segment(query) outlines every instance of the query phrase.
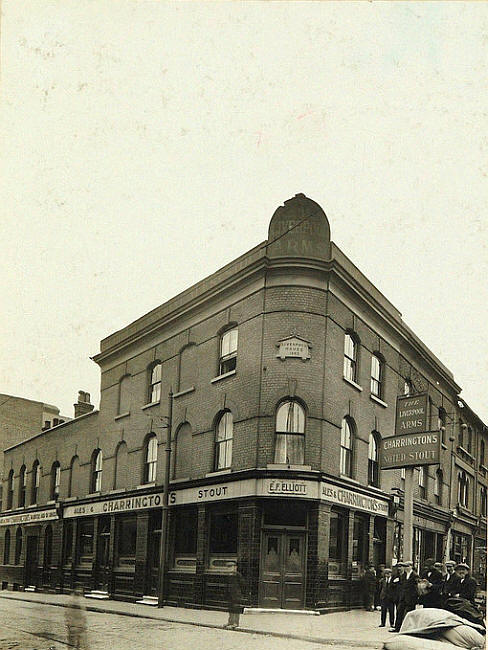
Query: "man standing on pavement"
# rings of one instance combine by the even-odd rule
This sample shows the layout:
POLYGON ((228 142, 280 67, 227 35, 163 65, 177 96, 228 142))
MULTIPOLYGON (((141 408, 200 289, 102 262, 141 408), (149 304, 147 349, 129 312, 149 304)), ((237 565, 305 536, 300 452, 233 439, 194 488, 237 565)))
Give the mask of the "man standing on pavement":
POLYGON ((395 620, 394 586, 392 580, 392 572, 390 568, 385 568, 383 577, 380 579, 379 600, 381 607, 381 623, 379 627, 385 627, 387 613, 388 612, 390 627, 394 627, 395 620))
POLYGON ((443 584, 443 577, 441 571, 442 563, 432 563, 423 573, 422 577, 427 589, 426 593, 421 597, 419 598, 419 602, 425 607, 437 608, 441 607, 441 591, 443 584))
POLYGON ((459 563, 456 567, 456 573, 459 578, 456 588, 455 596, 470 601, 474 606, 477 586, 477 583, 475 579, 469 576, 469 566, 464 563, 459 563))
POLYGON ((399 602, 397 610, 395 625, 390 631, 399 632, 404 618, 407 613, 414 610, 416 606, 418 597, 417 586, 419 578, 417 573, 413 569, 413 565, 412 561, 406 561, 398 564, 406 569, 400 579, 400 591, 399 602))
POLYGON ((441 592, 444 599, 452 597, 457 591, 457 585, 460 579, 458 575, 455 571, 456 562, 452 560, 448 560, 445 564, 446 570, 446 574, 444 577, 441 592))

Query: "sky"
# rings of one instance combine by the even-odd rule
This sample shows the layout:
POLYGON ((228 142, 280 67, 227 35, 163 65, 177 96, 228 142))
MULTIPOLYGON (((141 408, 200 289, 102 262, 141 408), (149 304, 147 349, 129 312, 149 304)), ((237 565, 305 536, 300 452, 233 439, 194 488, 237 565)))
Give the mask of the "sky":
POLYGON ((488 278, 487 144, 488 3, 268 2, 181 2, 4 0, 2 4, 0 78, 1 179, 0 392, 53 403, 70 416, 80 388, 91 393, 94 404, 99 402, 99 368, 90 358, 98 352, 100 339, 121 328, 266 239, 273 210, 301 191, 321 205, 330 220, 332 239, 402 313, 405 321, 452 372, 472 409, 488 423, 488 343, 487 330, 488 278))

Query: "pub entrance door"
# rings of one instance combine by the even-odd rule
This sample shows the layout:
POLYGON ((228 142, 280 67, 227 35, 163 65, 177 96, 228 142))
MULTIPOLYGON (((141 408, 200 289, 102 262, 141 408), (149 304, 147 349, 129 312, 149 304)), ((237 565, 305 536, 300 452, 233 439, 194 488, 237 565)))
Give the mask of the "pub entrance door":
POLYGON ((158 592, 160 561, 161 523, 161 512, 152 513, 149 522, 148 538, 147 557, 146 587, 145 592, 146 595, 156 597, 158 592))
POLYGON ((263 533, 263 537, 261 557, 260 605, 267 608, 304 609, 306 544, 305 546, 305 533, 285 531, 267 531, 263 533))
POLYGON ((39 539, 37 535, 27 535, 25 566, 25 586, 38 586, 38 581, 39 570, 38 563, 38 557, 39 539))
POLYGON ((109 592, 110 573, 111 575, 109 559, 110 535, 110 517, 103 517, 99 520, 98 535, 96 553, 95 580, 95 589, 100 591, 109 592))

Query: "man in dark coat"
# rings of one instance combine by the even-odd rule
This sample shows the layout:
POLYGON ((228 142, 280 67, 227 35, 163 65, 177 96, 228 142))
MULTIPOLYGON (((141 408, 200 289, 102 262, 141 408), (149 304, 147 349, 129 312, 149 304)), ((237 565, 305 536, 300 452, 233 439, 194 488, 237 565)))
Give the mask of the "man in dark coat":
POLYGON ((475 603, 475 598, 477 587, 477 583, 475 579, 469 576, 469 566, 464 563, 459 563, 456 567, 456 573, 459 578, 456 588, 457 590, 454 596, 467 600, 474 605, 475 603))
POLYGON ((423 578, 427 587, 427 591, 423 596, 419 598, 419 602, 425 607, 437 608, 441 608, 442 599, 441 592, 443 584, 443 577, 441 572, 442 564, 440 563, 432 563, 424 572, 423 578))
POLYGON ((457 591, 457 585, 460 579, 458 575, 455 571, 456 562, 452 560, 448 560, 445 564, 446 568, 446 573, 443 579, 443 583, 442 585, 441 592, 443 599, 451 598, 457 591))
POLYGON ((363 576, 363 593, 365 609, 368 611, 374 611, 374 597, 376 585, 376 576, 374 568, 372 565, 368 565, 365 572, 363 576))
POLYGON ((380 627, 385 627, 387 612, 389 616, 390 627, 394 627, 395 617, 395 586, 393 582, 392 573, 391 569, 385 567, 383 576, 380 580, 379 600, 381 607, 381 622, 380 627))
POLYGON ((418 597, 417 586, 419 578, 418 574, 413 569, 413 564, 410 560, 405 562, 399 563, 399 567, 403 565, 405 570, 400 580, 400 589, 399 602, 397 610, 395 625, 390 631, 399 632, 404 618, 407 613, 414 610, 416 606, 418 597))
POLYGON ((223 627, 234 629, 238 627, 239 623, 239 618, 244 609, 242 604, 243 596, 243 591, 244 581, 242 576, 238 570, 237 563, 233 562, 229 562, 228 565, 232 572, 229 577, 228 586, 228 606, 229 616, 228 623, 223 627))

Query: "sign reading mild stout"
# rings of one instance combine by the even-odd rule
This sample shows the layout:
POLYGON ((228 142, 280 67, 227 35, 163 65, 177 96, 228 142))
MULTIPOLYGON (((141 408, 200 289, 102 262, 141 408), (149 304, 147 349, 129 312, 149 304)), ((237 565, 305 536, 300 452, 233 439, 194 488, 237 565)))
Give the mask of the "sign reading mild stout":
POLYGON ((389 469, 432 464, 438 464, 440 460, 440 434, 436 431, 429 431, 428 420, 428 394, 413 396, 398 396, 397 401, 395 436, 383 439, 380 448, 380 463, 381 469, 389 469))

